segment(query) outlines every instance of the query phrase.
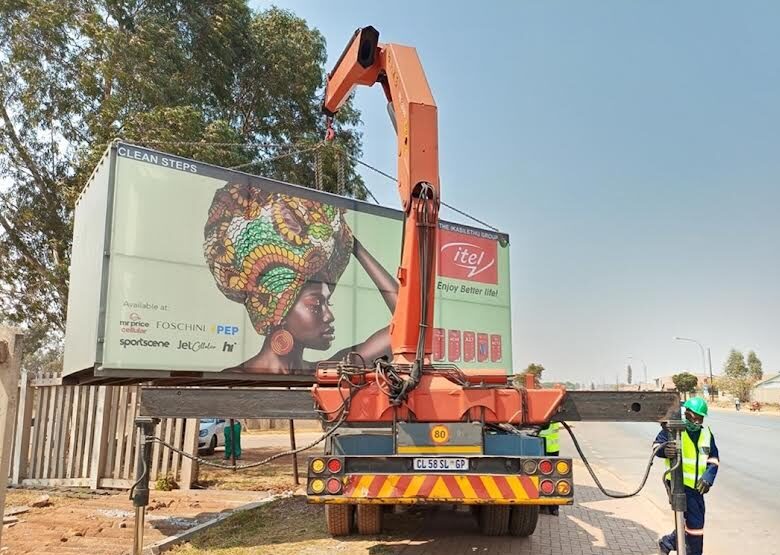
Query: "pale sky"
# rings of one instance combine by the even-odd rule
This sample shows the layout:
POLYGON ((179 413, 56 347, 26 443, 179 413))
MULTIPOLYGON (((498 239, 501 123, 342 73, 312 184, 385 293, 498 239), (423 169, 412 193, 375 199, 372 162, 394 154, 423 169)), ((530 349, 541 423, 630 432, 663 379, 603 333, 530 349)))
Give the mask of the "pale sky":
MULTIPOLYGON (((757 351, 766 371, 780 371, 780 258, 778 254, 780 190, 780 3, 770 1, 538 2, 380 2, 293 0, 273 2, 303 17, 327 37, 330 68, 357 27, 371 24, 381 32, 380 40, 416 46, 439 108, 440 165, 444 201, 471 212, 511 235, 514 365, 519 371, 532 361, 545 365, 548 379, 613 383, 633 354, 634 377, 640 377, 644 359, 650 377, 702 368, 697 345, 672 341, 674 335, 693 337, 712 349, 713 370, 718 373, 731 347, 757 351)), ((395 175, 395 139, 381 90, 358 89, 355 103, 364 113, 364 160, 395 175)), ((364 171, 365 181, 384 205, 399 207, 394 186, 383 177, 364 171)))

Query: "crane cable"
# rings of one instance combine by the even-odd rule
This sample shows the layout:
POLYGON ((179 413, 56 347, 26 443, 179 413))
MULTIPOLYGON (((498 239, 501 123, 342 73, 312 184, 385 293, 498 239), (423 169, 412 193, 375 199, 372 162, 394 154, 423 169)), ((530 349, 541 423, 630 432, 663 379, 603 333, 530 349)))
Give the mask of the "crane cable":
POLYGON ((560 422, 567 431, 571 437, 575 447, 590 475, 601 492, 608 497, 618 499, 628 498, 636 495, 645 487, 655 458, 658 452, 671 442, 666 442, 658 445, 653 448, 650 458, 647 464, 643 478, 638 488, 634 491, 630 493, 612 493, 607 491, 601 483, 587 458, 583 452, 576 438, 569 425, 565 422, 560 422))

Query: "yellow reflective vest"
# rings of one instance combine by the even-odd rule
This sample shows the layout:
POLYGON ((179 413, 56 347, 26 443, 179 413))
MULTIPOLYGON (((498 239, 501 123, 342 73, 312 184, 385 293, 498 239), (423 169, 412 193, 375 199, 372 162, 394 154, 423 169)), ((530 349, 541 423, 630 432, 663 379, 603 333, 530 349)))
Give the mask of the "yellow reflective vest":
MULTIPOLYGON (((711 440, 711 431, 709 427, 703 426, 700 432, 697 444, 694 444, 687 431, 681 432, 682 444, 682 461, 683 479, 684 485, 695 490, 698 481, 704 474, 707 469, 707 460, 709 459, 711 440)), ((667 469, 671 467, 672 463, 668 458, 666 462, 667 469)))
POLYGON ((556 422, 553 422, 546 428, 539 432, 539 437, 545 438, 545 454, 556 453, 560 451, 559 446, 559 432, 560 424, 556 422))

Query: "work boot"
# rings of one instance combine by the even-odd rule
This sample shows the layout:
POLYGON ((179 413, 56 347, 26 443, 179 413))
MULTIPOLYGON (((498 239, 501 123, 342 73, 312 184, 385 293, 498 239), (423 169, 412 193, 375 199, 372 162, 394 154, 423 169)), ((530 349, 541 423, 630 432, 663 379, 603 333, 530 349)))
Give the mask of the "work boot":
POLYGON ((549 514, 553 516, 559 516, 559 507, 557 506, 550 506, 549 509, 549 514))
POLYGON ((662 536, 658 541, 659 549, 662 554, 667 555, 672 551, 676 551, 676 545, 673 544, 668 536, 662 536))

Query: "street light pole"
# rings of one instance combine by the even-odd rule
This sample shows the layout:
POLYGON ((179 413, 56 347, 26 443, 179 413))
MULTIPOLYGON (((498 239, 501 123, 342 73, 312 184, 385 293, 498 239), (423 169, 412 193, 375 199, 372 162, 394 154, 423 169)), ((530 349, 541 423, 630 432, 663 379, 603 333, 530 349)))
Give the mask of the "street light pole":
MULTIPOLYGON (((702 372, 706 374, 707 370, 705 355, 705 349, 701 343, 695 339, 680 337, 676 336, 672 339, 680 341, 686 341, 696 343, 699 347, 701 352, 702 360, 702 372)), ((710 398, 712 401, 712 396, 713 380, 711 368, 711 362, 710 364, 710 388, 710 398)), ((709 353, 709 348, 707 350, 709 353)))
MULTIPOLYGON (((647 373, 647 366, 644 360, 640 358, 639 361, 642 363, 643 367, 643 372, 644 378, 643 382, 646 386, 648 382, 647 373)), ((628 355, 627 360, 628 358, 629 364, 630 364, 633 359, 633 355, 628 355)))
POLYGON ((710 401, 712 402, 714 399, 714 384, 712 371, 711 356, 710 348, 708 346, 707 353, 709 370, 710 378, 710 401))

